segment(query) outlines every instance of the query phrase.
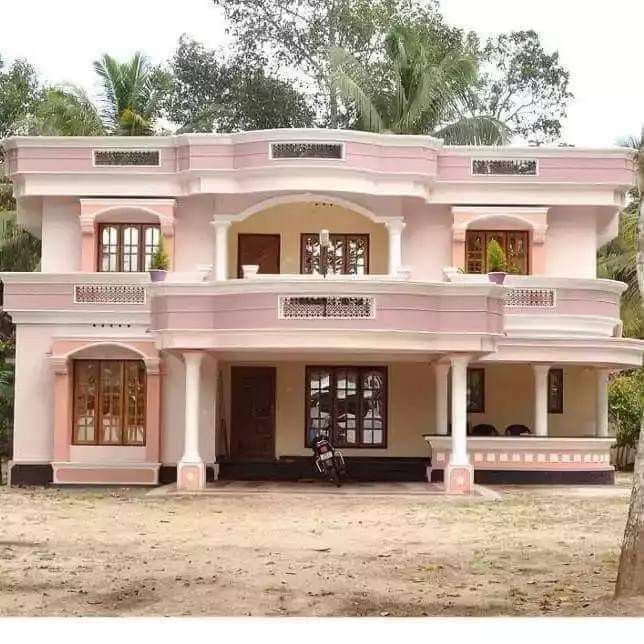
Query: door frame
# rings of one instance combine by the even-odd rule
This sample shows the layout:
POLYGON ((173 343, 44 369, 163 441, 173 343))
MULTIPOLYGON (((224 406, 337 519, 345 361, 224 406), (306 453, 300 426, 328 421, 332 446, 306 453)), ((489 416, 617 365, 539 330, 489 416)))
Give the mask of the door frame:
POLYGON ((230 380, 230 435, 231 441, 230 458, 235 459, 239 458, 236 453, 237 444, 235 436, 235 419, 233 401, 235 393, 235 379, 234 374, 235 370, 269 371, 271 373, 273 388, 272 421, 272 432, 271 449, 272 455, 261 458, 256 458, 242 457, 242 460, 257 462, 271 462, 276 460, 277 404, 277 370, 275 366, 267 365, 231 365, 230 380))
POLYGON ((279 275, 281 272, 281 233, 237 233, 237 278, 243 278, 241 259, 241 248, 242 238, 259 237, 268 237, 277 238, 277 249, 278 271, 279 275))

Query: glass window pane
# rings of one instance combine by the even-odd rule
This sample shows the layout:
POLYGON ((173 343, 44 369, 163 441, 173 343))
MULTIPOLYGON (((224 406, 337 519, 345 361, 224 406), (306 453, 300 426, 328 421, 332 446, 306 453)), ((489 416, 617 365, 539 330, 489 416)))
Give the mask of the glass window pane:
POLYGON ((563 413, 564 380, 563 369, 557 368, 553 368, 549 370, 548 377, 548 413, 563 413))
POLYGON ((100 250, 100 263, 99 267, 100 271, 109 272, 114 272, 119 270, 118 259, 118 228, 115 226, 106 226, 101 229, 100 250))
POLYGON ((308 419, 307 436, 310 444, 318 436, 323 436, 329 438, 332 403, 330 389, 331 374, 329 370, 323 369, 311 369, 309 372, 309 380, 307 397, 308 419))
POLYGON ((364 371, 362 377, 362 417, 363 435, 362 442, 365 444, 383 444, 385 419, 386 418, 385 401, 386 397, 384 375, 382 370, 370 370, 364 371))
POLYGON ((130 361, 125 363, 125 409, 124 432, 124 443, 142 445, 145 443, 145 407, 146 403, 145 388, 145 368, 144 363, 137 361, 130 361))
POLYGON ((507 256, 508 272, 516 274, 527 274, 528 270, 528 233, 524 231, 508 232, 507 251, 507 256))
POLYGON ((138 227, 129 226, 124 228, 122 232, 123 238, 122 248, 123 262, 123 272, 134 272, 139 271, 139 236, 140 232, 138 227))
POLYGON ((96 439, 97 384, 98 380, 98 362, 92 361, 79 360, 74 362, 74 416, 73 443, 94 443, 96 439))
POLYGON ((100 361, 100 426, 99 441, 103 444, 120 444, 122 440, 122 400, 123 378, 123 363, 119 361, 100 361))
POLYGON ((144 270, 149 270, 151 259, 158 247, 160 236, 160 231, 158 226, 146 226, 144 229, 144 270))
POLYGON ((484 388, 484 369, 477 368, 467 369, 467 413, 482 413, 485 411, 484 388))

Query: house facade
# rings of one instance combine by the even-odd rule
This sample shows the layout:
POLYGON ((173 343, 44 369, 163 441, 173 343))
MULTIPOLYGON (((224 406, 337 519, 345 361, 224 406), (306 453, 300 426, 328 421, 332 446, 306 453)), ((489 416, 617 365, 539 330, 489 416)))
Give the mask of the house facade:
POLYGON ((596 249, 617 235, 618 214, 634 176, 629 152, 622 149, 451 147, 429 137, 295 129, 240 133, 151 137, 14 137, 5 142, 5 171, 13 181, 20 224, 42 239, 41 272, 3 274, 4 308, 16 323, 16 397, 11 483, 102 484, 156 484, 176 480, 180 489, 202 489, 211 478, 312 478, 310 440, 320 432, 344 451, 350 474, 361 479, 444 480, 448 492, 469 492, 474 481, 612 482, 607 392, 609 373, 642 365, 643 342, 622 337, 618 303, 625 285, 596 277, 596 249), (508 273, 502 285, 489 281, 485 249, 493 238, 504 248, 508 273), (165 281, 151 282, 147 268, 161 238, 171 262, 165 281))

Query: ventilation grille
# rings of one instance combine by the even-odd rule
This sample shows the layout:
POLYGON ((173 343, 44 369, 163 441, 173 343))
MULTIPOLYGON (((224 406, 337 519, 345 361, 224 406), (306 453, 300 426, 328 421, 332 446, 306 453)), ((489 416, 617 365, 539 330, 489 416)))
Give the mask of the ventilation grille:
POLYGON ((537 161, 533 159, 472 159, 472 175, 489 176, 537 176, 537 161))
POLYGON ((116 304, 125 305, 129 304, 138 305, 145 304, 146 296, 144 287, 140 285, 112 285, 92 284, 74 285, 74 302, 78 304, 116 304))
POLYGON ((343 145, 340 143, 310 143, 302 142, 300 143, 270 143, 270 154, 271 158, 276 159, 308 158, 329 159, 343 159, 343 145))
POLYGON ((158 150, 94 150, 94 166, 137 166, 158 167, 160 164, 160 154, 158 150))
POLYGON ((505 307, 529 308, 533 307, 538 308, 551 308, 556 306, 555 289, 537 288, 507 288, 505 295, 505 307))
POLYGON ((366 296, 346 297, 324 296, 280 296, 278 318, 284 319, 375 319, 375 298, 366 296))

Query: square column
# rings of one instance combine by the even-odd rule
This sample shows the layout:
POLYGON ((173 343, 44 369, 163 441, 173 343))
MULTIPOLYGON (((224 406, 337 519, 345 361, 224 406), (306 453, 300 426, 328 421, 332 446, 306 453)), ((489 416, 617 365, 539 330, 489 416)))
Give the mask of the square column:
POLYGON ((465 355, 451 356, 452 407, 451 411, 452 423, 452 447, 449 462, 445 469, 444 476, 445 491, 450 494, 467 494, 471 492, 474 484, 473 469, 467 451, 467 365, 471 356, 465 355))
POLYGON ((536 436, 548 436, 548 376, 551 365, 537 364, 532 365, 534 376, 534 431, 536 436))
POLYGON ((608 409, 608 393, 609 371, 605 369, 598 369, 596 372, 596 437, 609 437, 608 409))
POLYGON ((213 271, 214 279, 218 281, 228 280, 228 231, 232 222, 226 218, 221 220, 214 218, 211 223, 215 232, 213 271))
POLYGON ((177 467, 177 489, 184 490, 197 490, 204 489, 206 484, 206 467, 199 451, 199 407, 201 372, 201 365, 203 353, 199 351, 183 352, 185 367, 185 422, 184 453, 177 467))
POLYGON ((388 275, 396 275, 402 264, 402 232, 405 226, 405 223, 402 218, 393 218, 386 221, 385 224, 389 235, 388 252, 388 275))

